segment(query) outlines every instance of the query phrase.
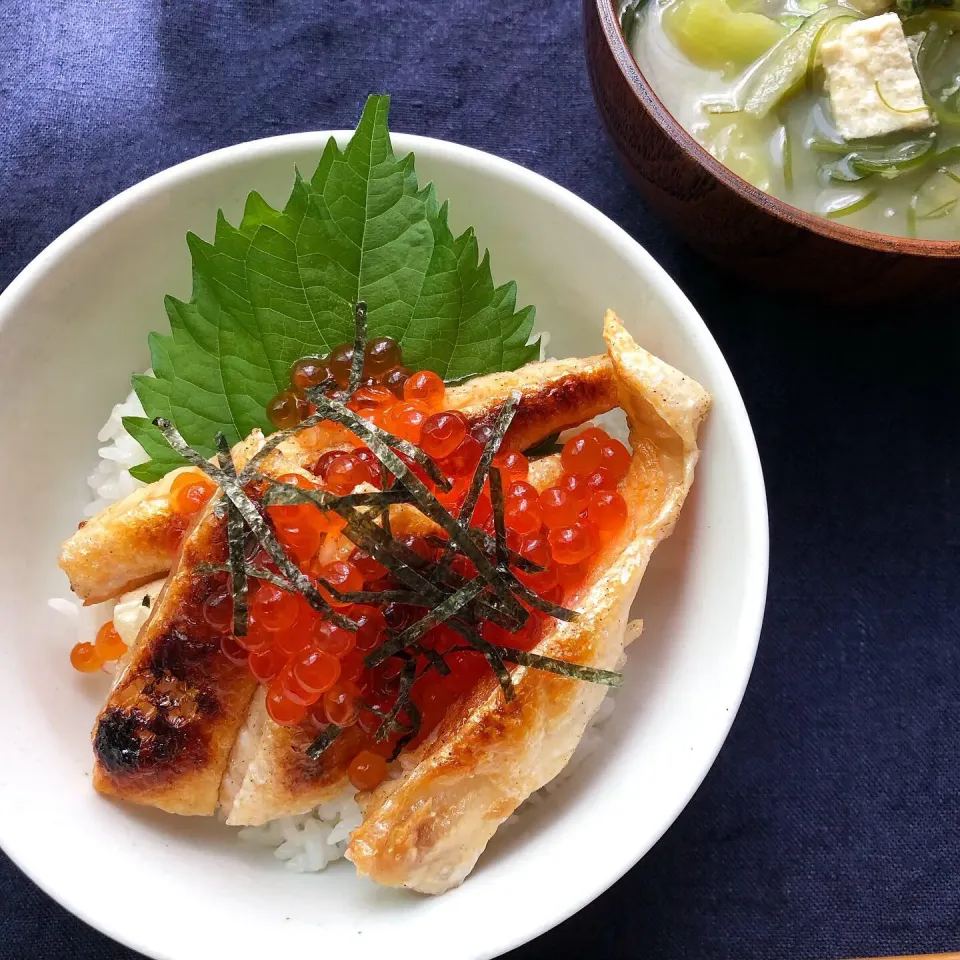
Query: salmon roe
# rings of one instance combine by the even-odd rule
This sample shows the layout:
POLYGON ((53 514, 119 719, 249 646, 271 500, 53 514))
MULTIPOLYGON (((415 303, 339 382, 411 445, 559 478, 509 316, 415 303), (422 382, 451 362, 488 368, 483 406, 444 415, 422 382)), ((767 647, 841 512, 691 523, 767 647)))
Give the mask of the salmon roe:
POLYGON ((117 631, 112 621, 108 621, 99 628, 95 640, 95 646, 97 653, 103 661, 111 661, 119 659, 127 652, 127 647, 117 631))
POLYGON ((73 647, 70 653, 70 662, 75 670, 85 673, 91 673, 100 670, 105 663, 97 651, 94 643, 86 642, 80 642, 73 647))
POLYGON ((216 485, 204 475, 194 471, 187 471, 176 476, 171 485, 169 494, 171 506, 174 512, 183 516, 190 516, 202 509, 216 491, 216 485))
POLYGON ((388 773, 387 762, 382 756, 369 750, 364 750, 357 754, 351 762, 348 769, 348 776, 355 789, 363 791, 373 789, 386 779, 388 773))

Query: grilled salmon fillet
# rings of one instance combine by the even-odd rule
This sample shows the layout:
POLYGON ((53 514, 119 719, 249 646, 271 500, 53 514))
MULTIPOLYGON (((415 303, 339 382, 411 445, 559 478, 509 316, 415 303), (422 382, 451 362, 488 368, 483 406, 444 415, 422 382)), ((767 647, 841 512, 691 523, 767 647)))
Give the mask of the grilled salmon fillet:
POLYGON ((66 541, 61 549, 59 564, 68 575, 72 591, 89 605, 111 599, 166 574, 179 548, 179 539, 169 501, 169 492, 174 479, 192 468, 184 468, 173 471, 154 483, 136 490, 125 498, 104 509, 93 518, 80 524, 78 531, 66 541))
MULTIPOLYGON (((178 518, 171 508, 168 493, 176 472, 140 489, 88 520, 63 545, 59 560, 75 594, 89 604, 113 598, 168 572, 179 545, 178 518)), ((580 360, 551 361, 529 364, 517 372, 483 376, 447 391, 445 408, 462 410, 473 425, 492 422, 512 390, 520 390, 521 401, 503 448, 522 450, 561 430, 612 409, 618 403, 612 368, 606 355, 580 360)), ((302 467, 312 462, 320 452, 335 448, 345 437, 343 428, 331 425, 307 430, 282 446, 280 455, 302 467)))
MULTIPOLYGON (((298 727, 282 727, 267 717, 263 697, 253 700, 245 727, 234 748, 221 790, 220 805, 229 825, 260 825, 278 817, 305 813, 340 794, 347 785, 347 772, 351 759, 371 741, 357 726, 349 728, 316 760, 308 759, 305 751, 317 734, 298 727)), ((394 507, 390 524, 396 534, 411 533, 422 536, 440 529, 414 508, 394 507)), ((532 461, 528 481, 540 491, 556 483, 563 471, 559 456, 555 455, 532 461)))
MULTIPOLYGON (((493 678, 486 678, 466 698, 453 706, 434 734, 406 760, 407 772, 398 780, 387 781, 364 798, 364 823, 354 832, 346 854, 360 873, 382 884, 439 894, 463 882, 497 828, 529 795, 551 780, 566 764, 606 692, 604 687, 518 666, 511 671, 517 697, 507 704, 493 678)), ((691 484, 698 455, 696 432, 709 406, 709 396, 701 386, 638 347, 610 311, 603 328, 619 386, 620 402, 628 417, 634 454, 622 490, 631 509, 625 531, 605 548, 571 605, 583 612, 576 622, 554 622, 535 652, 573 662, 609 669, 617 668, 623 658, 627 616, 653 549, 672 529, 691 484)))
MULTIPOLYGON (((257 683, 245 665, 232 664, 221 652, 219 635, 204 623, 203 602, 223 584, 219 575, 199 572, 198 566, 205 563, 223 564, 229 555, 225 519, 218 518, 214 509, 221 496, 215 495, 186 534, 180 554, 138 634, 93 729, 94 785, 99 792, 181 815, 213 815, 223 772, 257 683)), ((259 433, 238 446, 237 466, 242 466, 263 441, 259 433)))
POLYGON ((515 371, 485 375, 448 390, 444 408, 461 411, 474 427, 483 424, 493 424, 504 402, 515 391, 520 393, 520 399, 516 412, 501 446, 505 450, 526 450, 547 437, 606 412, 617 405, 617 390, 610 359, 605 354, 588 358, 546 361, 530 363, 515 371))

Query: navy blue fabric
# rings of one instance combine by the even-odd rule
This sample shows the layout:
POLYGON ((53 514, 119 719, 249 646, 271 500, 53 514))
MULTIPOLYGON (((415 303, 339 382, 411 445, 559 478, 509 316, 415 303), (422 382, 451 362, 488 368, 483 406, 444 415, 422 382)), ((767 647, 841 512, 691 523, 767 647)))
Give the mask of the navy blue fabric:
MULTIPOLYGON (((960 421, 956 413, 959 348, 956 309, 845 312, 756 292, 683 247, 628 187, 594 111, 584 65, 579 8, 574 0, 449 0, 444 4, 378 0, 4 0, 0 5, 0 287, 79 216, 149 174, 216 147, 271 134, 352 126, 368 92, 392 92, 394 129, 456 140, 511 158, 572 189, 621 224, 661 261, 692 299, 720 342, 744 393, 763 456, 771 510, 772 560, 768 613, 754 676, 729 741, 697 796, 654 850, 608 893, 563 926, 515 953, 516 960, 592 956, 662 960, 820 958, 960 949, 958 694, 960 675, 958 582, 960 421)), ((0 855, 0 956, 5 960, 127 960, 133 955, 84 926, 49 900, 0 855)))

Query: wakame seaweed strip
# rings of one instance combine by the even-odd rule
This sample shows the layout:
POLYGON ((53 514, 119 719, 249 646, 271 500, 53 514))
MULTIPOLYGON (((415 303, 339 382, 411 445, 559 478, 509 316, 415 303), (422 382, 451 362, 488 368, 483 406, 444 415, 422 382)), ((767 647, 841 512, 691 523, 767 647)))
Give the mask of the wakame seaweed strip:
MULTIPOLYGON (((248 612, 247 608, 248 588, 245 567, 244 545, 245 533, 243 520, 236 506, 228 500, 227 509, 227 530, 232 599, 233 632, 236 637, 246 636, 248 629, 248 612)), ((229 444, 224 434, 217 433, 215 440, 218 451, 218 461, 225 474, 235 479, 237 475, 229 444)))
POLYGON ((336 740, 339 735, 343 732, 343 728, 330 723, 306 749, 306 753, 309 758, 315 760, 336 740))
POLYGON ((306 599, 315 610, 327 616, 339 626, 352 631, 356 631, 356 623, 333 609, 305 575, 288 557, 252 501, 243 490, 237 478, 233 478, 204 458, 185 442, 173 424, 164 418, 157 418, 152 422, 159 429, 169 445, 186 459, 209 475, 221 488, 226 496, 235 505, 249 528, 286 577, 306 599))
POLYGON ((432 628, 455 615, 488 586, 482 578, 477 577, 436 606, 422 618, 401 632, 395 635, 365 657, 364 662, 367 667, 374 667, 420 638, 432 628))
POLYGON ((367 309, 365 301, 359 301, 354 305, 355 333, 351 370, 347 390, 348 394, 352 395, 358 388, 362 377, 367 336, 367 309))

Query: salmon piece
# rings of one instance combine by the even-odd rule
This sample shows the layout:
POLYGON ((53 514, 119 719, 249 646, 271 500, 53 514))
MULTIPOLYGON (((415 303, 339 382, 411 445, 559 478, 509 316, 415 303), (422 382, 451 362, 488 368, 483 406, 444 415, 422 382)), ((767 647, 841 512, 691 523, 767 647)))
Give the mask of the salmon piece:
MULTIPOLYGON (((172 510, 169 495, 174 478, 185 472, 198 472, 194 467, 183 467, 173 471, 153 483, 140 488, 81 524, 77 532, 63 544, 58 562, 70 580, 71 590, 88 605, 117 597, 168 573, 179 550, 183 531, 183 520, 172 510)), ((302 441, 298 444, 282 443, 280 455, 299 463, 316 454, 316 449, 302 441)), ((253 448, 263 443, 262 433, 257 430, 233 447, 234 460, 245 462, 253 448)), ((338 427, 333 431, 311 431, 308 441, 326 444, 343 437, 344 431, 338 427)))
MULTIPOLYGON (((171 509, 168 495, 173 478, 182 469, 138 490, 86 522, 62 546, 59 562, 76 594, 88 604, 110 599, 168 573, 179 544, 179 519, 171 509)), ((524 450, 570 425, 582 422, 613 408, 617 402, 613 373, 607 356, 584 359, 533 363, 513 373, 487 375, 448 390, 446 407, 463 411, 473 425, 492 422, 512 390, 520 390, 522 399, 503 448, 524 450)), ((313 462, 320 453, 343 444, 346 433, 342 427, 320 425, 281 445, 280 456, 302 467, 313 462)))
MULTIPOLYGON (((518 666, 511 671, 516 697, 508 705, 492 677, 485 678, 471 694, 453 707, 438 728, 406 761, 407 773, 363 796, 364 822, 352 835, 346 856, 355 863, 358 873, 385 885, 439 894, 463 882, 496 830, 528 796, 556 776, 569 759, 606 692, 604 687, 518 666)), ((611 311, 606 314, 604 332, 618 381, 621 405, 628 416, 634 453, 622 489, 631 507, 626 529, 605 548, 572 605, 583 612, 575 623, 554 621, 535 651, 572 662, 608 669, 618 668, 624 655, 628 613, 653 549, 673 528, 693 478, 698 455, 696 432, 709 407, 709 396, 700 385, 638 347, 611 311)))
MULTIPOLYGON (((95 759, 93 785, 101 793, 183 815, 213 815, 228 758, 258 684, 245 665, 232 664, 220 650, 220 635, 205 623, 202 609, 207 598, 223 584, 222 576, 198 571, 199 564, 224 564, 229 554, 225 520, 216 516, 217 493, 184 538, 182 551, 139 632, 95 725, 92 737, 95 759)), ((248 441, 243 452, 249 455, 262 444, 262 438, 248 441)), ((289 465, 273 456, 270 469, 285 472, 289 465)), ((238 469, 247 461, 238 457, 238 469)))
POLYGON ((338 796, 346 786, 348 765, 359 751, 370 745, 371 739, 356 725, 345 730, 317 760, 310 759, 305 752, 318 734, 305 727, 283 727, 272 721, 266 713, 264 692, 260 692, 253 700, 244 728, 235 745, 220 789, 220 807, 229 825, 260 825, 279 817, 308 812, 318 805, 338 796))
POLYGON ((72 591, 88 604, 98 603, 132 590, 166 574, 179 548, 178 535, 181 531, 176 527, 169 503, 169 491, 174 479, 182 473, 195 471, 186 467, 171 472, 155 483, 140 488, 81 524, 77 532, 65 542, 61 550, 59 565, 68 575, 72 591))
POLYGON ((463 412, 473 427, 483 424, 492 425, 506 399, 515 391, 520 392, 520 402, 502 445, 503 450, 526 450, 552 435, 591 419, 614 408, 618 402, 616 384, 609 356, 600 355, 583 359, 556 360, 530 363, 516 371, 484 375, 447 391, 445 407, 463 412))
MULTIPOLYGON (((356 726, 349 728, 316 760, 311 760, 304 752, 317 735, 307 729, 280 726, 267 717, 262 696, 253 701, 245 728, 234 748, 220 793, 220 807, 230 825, 260 825, 279 817, 305 813, 340 794, 346 786, 348 765, 359 751, 371 745, 372 740, 356 726)), ((435 524, 413 508, 402 506, 391 510, 391 526, 396 534, 413 533, 422 536, 440 530, 435 524)), ((529 482, 540 491, 552 485, 561 477, 563 472, 559 456, 555 455, 531 462, 529 482)))

